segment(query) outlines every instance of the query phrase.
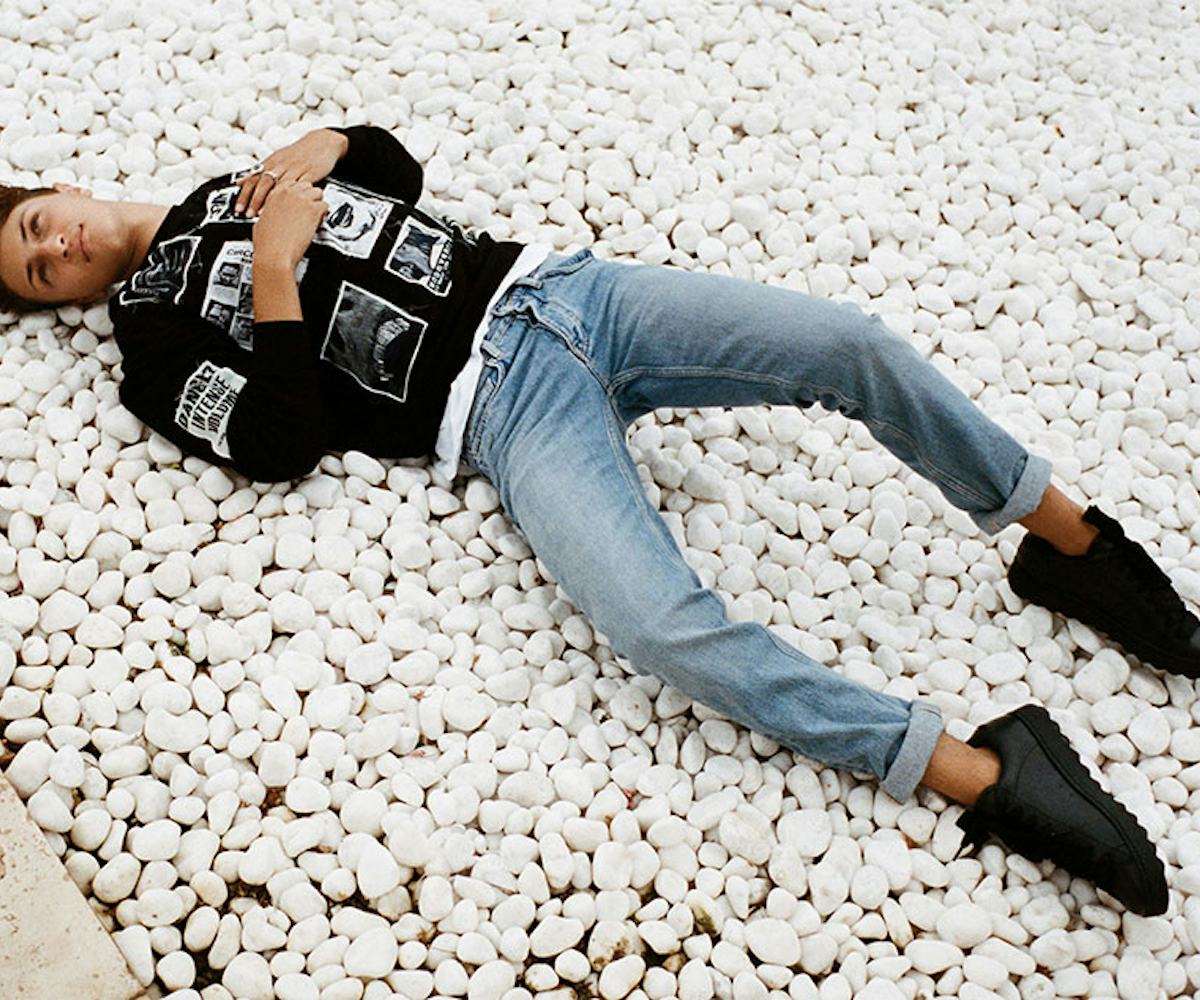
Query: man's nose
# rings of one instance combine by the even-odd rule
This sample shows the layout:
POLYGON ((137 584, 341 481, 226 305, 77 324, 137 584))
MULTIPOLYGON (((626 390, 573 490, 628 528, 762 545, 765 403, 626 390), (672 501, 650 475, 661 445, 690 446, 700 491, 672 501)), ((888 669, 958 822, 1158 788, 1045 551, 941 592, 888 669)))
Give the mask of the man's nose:
POLYGON ((62 259, 66 256, 70 241, 66 233, 60 232, 54 236, 50 237, 49 244, 46 251, 49 254, 62 259))

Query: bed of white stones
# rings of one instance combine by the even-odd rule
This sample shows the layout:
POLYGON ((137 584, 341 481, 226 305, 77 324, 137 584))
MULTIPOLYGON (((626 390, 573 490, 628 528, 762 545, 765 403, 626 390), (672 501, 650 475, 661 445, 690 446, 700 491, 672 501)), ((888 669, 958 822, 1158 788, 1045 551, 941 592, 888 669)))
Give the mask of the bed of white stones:
MULTIPOLYGON (((1173 886, 1168 915, 1140 920, 1078 879, 992 847, 956 862, 958 808, 927 792, 897 804, 866 780, 821 768, 628 670, 540 568, 482 480, 437 482, 424 465, 346 454, 295 485, 251 484, 184 456, 121 409, 107 311, 68 309, 4 322, 0 385, 0 721, 7 774, 146 985, 177 1000, 383 1000, 397 997, 874 1000, 1179 996, 1200 987, 1200 709, 1194 683, 1152 672, 1106 647, 1091 631, 1016 600, 1003 578, 1021 528, 990 541, 853 423, 820 410, 658 411, 632 428, 645 483, 705 580, 720 587, 735 618, 758 620, 843 673, 890 693, 934 698, 958 737, 1017 702, 1040 700, 1154 837, 1173 886)), ((1157 557, 1189 599, 1200 598, 1200 359, 1200 162, 1195 10, 1166 0, 1045 2, 506 2, 312 4, 12 0, 0 25, 0 160, 13 183, 81 182, 99 196, 169 203, 320 125, 366 121, 395 130, 425 167, 428 206, 493 235, 715 271, 869 304, 1025 443, 1053 459, 1056 479, 1077 501, 1096 499, 1157 557)))

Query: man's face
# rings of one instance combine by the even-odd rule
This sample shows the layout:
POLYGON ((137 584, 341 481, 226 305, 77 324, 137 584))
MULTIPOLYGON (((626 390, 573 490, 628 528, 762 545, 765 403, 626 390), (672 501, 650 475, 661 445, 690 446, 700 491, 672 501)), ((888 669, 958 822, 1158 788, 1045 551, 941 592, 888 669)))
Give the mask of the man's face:
POLYGON ((54 184, 55 193, 31 197, 18 205, 0 228, 0 279, 9 289, 30 300, 52 306, 73 303, 85 305, 105 299, 110 285, 120 280, 127 251, 118 218, 107 201, 94 202, 89 191, 63 184, 54 184))

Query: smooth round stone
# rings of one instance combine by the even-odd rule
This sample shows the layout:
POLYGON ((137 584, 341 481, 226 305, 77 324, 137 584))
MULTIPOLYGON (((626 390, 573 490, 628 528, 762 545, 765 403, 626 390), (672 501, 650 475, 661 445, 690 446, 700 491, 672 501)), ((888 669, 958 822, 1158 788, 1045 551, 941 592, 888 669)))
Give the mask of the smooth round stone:
POLYGON ((646 970, 646 961, 639 955, 627 955, 606 965, 600 975, 599 990, 602 1000, 620 1000, 628 995, 642 978, 646 970))
POLYGON ((1009 652, 999 652, 987 656, 976 665, 975 673, 990 684, 996 686, 1019 680, 1024 677, 1027 667, 1025 659, 1017 653, 1009 652))
POLYGON ((973 954, 966 956, 963 963, 963 971, 967 980, 989 990, 994 990, 1001 986, 1008 979, 1009 973, 1005 966, 1000 962, 985 955, 973 954))
POLYGON ((533 930, 529 937, 530 953, 537 957, 546 957, 558 955, 574 946, 582 939, 585 928, 579 919, 551 915, 542 920, 533 930))
POLYGON ((1158 995, 1162 974, 1162 966, 1145 946, 1131 945, 1123 949, 1118 965, 1116 978, 1119 995, 1125 1000, 1154 1000, 1158 995))
POLYGON ((390 714, 378 716, 368 721, 353 740, 353 753, 362 760, 372 759, 392 748, 396 741, 402 720, 401 716, 390 714))
POLYGON ((1141 754, 1152 757, 1162 755, 1170 745, 1171 727, 1164 713, 1159 708, 1140 705, 1138 710, 1129 724, 1126 733, 1129 739, 1141 754))
POLYGON ((148 927, 153 927, 169 925, 180 919, 183 914, 184 907, 183 902, 177 894, 167 889, 152 889, 146 891, 138 898, 136 907, 139 922, 148 927))
POLYGON ((1054 928, 1067 928, 1070 919, 1068 913, 1055 895, 1042 895, 1030 900, 1015 916, 1030 934, 1039 936, 1054 928))
POLYGON ((174 715, 161 708, 153 708, 147 714, 144 726, 145 737, 155 746, 161 749, 181 754, 187 754, 204 744, 209 736, 208 720, 200 711, 190 710, 180 715, 174 715))
POLYGON ((173 821, 164 819, 155 821, 134 830, 130 839, 130 850, 133 855, 143 861, 168 861, 178 853, 181 839, 181 828, 173 821))
POLYGON ((86 767, 82 756, 77 747, 67 744, 57 751, 50 765, 49 776, 52 781, 65 788, 78 788, 84 783, 86 767))
POLYGON ((835 530, 829 539, 829 549, 842 558, 853 558, 861 552, 869 539, 868 532, 856 525, 846 525, 835 530))
POLYGON ((288 783, 285 795, 285 803, 294 813, 312 813, 322 811, 328 807, 331 801, 329 789, 323 784, 313 779, 305 777, 295 777, 288 783))
POLYGON ((436 921, 449 914, 454 904, 454 894, 451 884, 446 878, 438 876, 428 876, 422 880, 419 892, 418 907, 421 916, 430 921, 436 921))
POLYGON ((266 960, 257 953, 246 951, 236 955, 225 968, 220 981, 236 1000, 274 1000, 271 972, 266 960))
POLYGON ((846 464, 852 480, 855 486, 873 487, 884 481, 887 477, 887 467, 883 458, 874 452, 866 451, 859 451, 850 455, 846 464))
POLYGON ((802 808, 789 813, 780 818, 777 824, 777 836, 780 843, 792 847, 803 857, 814 858, 823 854, 828 848, 832 839, 832 824, 828 810, 802 808))
POLYGON ((387 845, 394 858, 402 865, 414 868, 422 868, 428 864, 433 854, 432 846, 423 831, 410 821, 401 821, 393 826, 388 837, 387 845))
POLYGON ((929 939, 920 939, 912 941, 903 952, 913 963, 913 967, 920 972, 932 975, 942 972, 951 967, 962 964, 964 955, 960 948, 947 942, 929 939))
POLYGON ((382 793, 373 789, 358 789, 350 794, 341 808, 340 815, 343 827, 350 833, 363 833, 378 835, 381 831, 383 817, 387 810, 387 802, 382 793))
POLYGON ((612 841, 606 841, 597 847, 593 863, 593 881, 597 888, 603 890, 623 890, 631 884, 633 873, 633 860, 626 844, 612 841))
POLYGON ((399 947, 395 935, 390 927, 370 929, 358 935, 351 943, 344 954, 342 964, 348 975, 379 980, 386 976, 395 968, 399 947))
POLYGON ((450 692, 443 702, 443 716, 448 725, 455 729, 465 732, 473 732, 487 719, 492 707, 491 699, 487 695, 479 694, 464 688, 458 688, 450 692))
POLYGON ((363 685, 371 685, 383 680, 387 676, 392 664, 391 650, 382 642, 369 642, 355 648, 345 659, 345 673, 347 679, 363 685))
POLYGON ((649 920, 638 925, 638 932, 644 942, 656 953, 662 955, 669 955, 679 950, 680 939, 678 933, 672 925, 663 920, 649 920))
POLYGON ((467 989, 467 1000, 500 1000, 516 983, 516 971, 509 962, 500 959, 496 959, 479 965, 470 978, 467 989))
POLYGON ((739 856, 756 865, 765 863, 769 857, 772 843, 770 822, 763 813, 750 804, 742 804, 734 811, 726 814, 720 821, 718 832, 718 840, 731 854, 739 856))
POLYGON ((618 719, 635 732, 641 732, 650 722, 653 710, 650 700, 641 688, 632 684, 622 686, 608 703, 608 711, 613 717, 618 719))
POLYGON ((276 673, 265 677, 260 686, 264 698, 270 706, 286 718, 299 714, 301 707, 301 702, 291 679, 284 675, 276 673))
POLYGON ((360 855, 356 869, 356 877, 360 890, 366 899, 375 899, 389 892, 399 885, 401 876, 400 869, 391 853, 378 842, 372 841, 365 845, 360 855))
POLYGON ((906 994, 893 982, 884 978, 873 978, 865 986, 854 994, 854 1000, 904 1000, 906 994))
POLYGON ((988 912, 980 906, 968 902, 953 906, 947 909, 938 917, 936 925, 938 933, 945 941, 964 949, 971 948, 987 939, 992 934, 992 922, 988 912))
POLYGON ((305 973, 297 972, 283 974, 276 980, 275 987, 277 1000, 319 1000, 320 992, 317 982, 305 973))
POLYGON ((744 930, 747 948, 761 961, 770 964, 785 966, 791 966, 799 961, 801 950, 799 938, 794 927, 785 920, 770 918, 755 919, 746 924, 744 930))
POLYGON ((267 788, 285 787, 295 775, 297 763, 295 748, 289 743, 281 741, 273 741, 263 745, 258 770, 259 778, 267 788))
POLYGON ((867 864, 858 869, 852 877, 850 887, 850 899, 865 910, 876 910, 881 906, 889 891, 889 883, 886 873, 879 867, 867 864))

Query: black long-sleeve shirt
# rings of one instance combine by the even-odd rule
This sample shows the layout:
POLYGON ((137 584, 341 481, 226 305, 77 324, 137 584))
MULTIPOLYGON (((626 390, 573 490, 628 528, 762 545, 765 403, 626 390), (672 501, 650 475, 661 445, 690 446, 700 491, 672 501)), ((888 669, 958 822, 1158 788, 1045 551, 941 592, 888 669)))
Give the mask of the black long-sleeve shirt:
POLYGON ((244 171, 213 178, 168 211, 141 265, 108 300, 115 338, 122 353, 121 403, 147 425, 188 453, 267 483, 308 475, 325 452, 355 449, 383 458, 432 454, 449 388, 470 354, 472 338, 487 304, 525 245, 471 232, 415 208, 423 183, 423 169, 397 139, 381 127, 362 125, 333 129, 347 136, 349 148, 320 186, 328 209, 296 271, 303 320, 254 322, 252 273, 254 221, 233 213, 244 171))

